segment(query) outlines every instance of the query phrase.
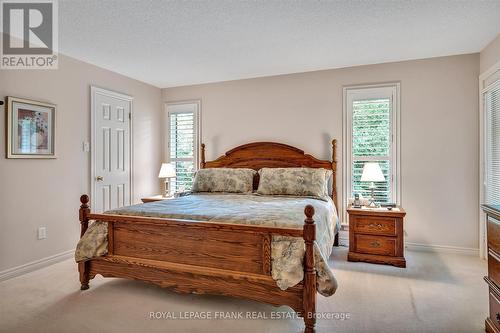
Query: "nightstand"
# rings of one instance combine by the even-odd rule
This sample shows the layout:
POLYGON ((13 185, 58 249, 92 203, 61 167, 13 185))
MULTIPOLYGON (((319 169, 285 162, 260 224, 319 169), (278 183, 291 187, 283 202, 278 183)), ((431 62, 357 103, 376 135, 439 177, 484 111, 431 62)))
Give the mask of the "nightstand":
POLYGON ((400 206, 392 210, 382 209, 356 208, 349 207, 347 211, 349 215, 349 246, 348 261, 360 261, 379 264, 386 264, 404 268, 406 265, 406 261, 404 257, 404 246, 403 225, 404 217, 406 213, 400 206))
POLYGON ((163 195, 158 195, 154 196, 141 198, 141 201, 144 203, 159 201, 165 200, 169 200, 174 198, 174 196, 166 197, 161 196, 163 195))

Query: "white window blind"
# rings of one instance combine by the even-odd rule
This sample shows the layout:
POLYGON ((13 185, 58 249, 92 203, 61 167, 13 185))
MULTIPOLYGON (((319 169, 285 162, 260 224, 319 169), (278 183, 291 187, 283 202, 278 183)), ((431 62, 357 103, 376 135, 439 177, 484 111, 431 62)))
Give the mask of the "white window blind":
POLYGON ((500 204, 500 81, 498 81, 493 86, 486 91, 484 95, 485 125, 485 149, 486 153, 485 184, 485 195, 486 203, 491 204, 500 204))
POLYGON ((176 178, 173 179, 171 188, 177 192, 183 192, 191 190, 192 183, 194 178, 194 174, 197 168, 198 142, 198 104, 188 103, 190 104, 176 104, 167 107, 169 120, 169 141, 168 150, 170 161, 174 166, 176 170, 176 178))
POLYGON ((370 182, 361 182, 361 176, 365 162, 378 162, 381 168, 385 178, 385 182, 376 182, 374 193, 375 201, 382 203, 391 202, 392 195, 391 190, 391 180, 392 176, 391 171, 391 110, 392 104, 390 98, 378 98, 374 99, 367 99, 353 100, 352 107, 352 178, 351 186, 353 194, 358 193, 365 197, 371 197, 370 182))
MULTIPOLYGON (((370 182, 362 182, 361 178, 364 165, 368 162, 377 162, 381 168, 386 181, 374 183, 376 187, 374 192, 375 202, 384 203, 390 202, 400 204, 399 157, 399 83, 384 85, 362 86, 348 87, 344 88, 344 149, 346 156, 344 167, 346 171, 344 175, 344 205, 347 205, 347 201, 357 193, 368 199, 371 195, 370 182)), ((348 217, 344 215, 344 221, 348 217)))

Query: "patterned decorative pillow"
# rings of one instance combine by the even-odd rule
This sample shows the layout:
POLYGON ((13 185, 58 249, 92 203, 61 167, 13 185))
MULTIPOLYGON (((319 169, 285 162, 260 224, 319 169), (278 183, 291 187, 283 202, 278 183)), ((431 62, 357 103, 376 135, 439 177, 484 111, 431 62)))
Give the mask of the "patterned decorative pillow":
POLYGON ((243 168, 208 168, 206 169, 201 169, 197 171, 192 188, 192 192, 219 192, 242 193, 252 193, 253 189, 253 179, 256 172, 255 170, 243 168))
POLYGON ((257 193, 265 195, 284 195, 307 196, 323 197, 328 195, 327 190, 327 183, 332 173, 330 170, 319 168, 262 168, 259 172, 260 178, 257 193))
POLYGON ((330 185, 329 187, 330 181, 331 177, 332 179, 333 171, 331 170, 324 169, 326 170, 325 179, 325 189, 324 196, 329 196, 331 191, 330 190, 330 185))

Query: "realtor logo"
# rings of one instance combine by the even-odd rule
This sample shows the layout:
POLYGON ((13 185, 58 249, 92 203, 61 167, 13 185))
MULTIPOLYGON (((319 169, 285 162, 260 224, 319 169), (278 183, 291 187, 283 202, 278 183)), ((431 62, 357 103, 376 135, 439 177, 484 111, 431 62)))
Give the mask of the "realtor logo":
POLYGON ((56 0, 30 0, 26 1, 20 0, 1 0, 2 34, 2 49, 0 65, 0 69, 57 69, 57 53, 58 49, 57 28, 57 4, 56 0))

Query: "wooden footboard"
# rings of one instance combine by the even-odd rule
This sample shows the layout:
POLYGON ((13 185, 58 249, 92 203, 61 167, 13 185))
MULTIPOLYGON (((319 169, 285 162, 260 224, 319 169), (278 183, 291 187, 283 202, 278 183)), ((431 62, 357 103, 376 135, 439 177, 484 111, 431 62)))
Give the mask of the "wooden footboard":
POLYGON ((89 199, 87 195, 82 195, 80 208, 81 236, 86 232, 89 220, 100 220, 108 223, 108 255, 79 264, 81 290, 89 289, 89 280, 98 274, 107 277, 118 277, 145 281, 183 293, 212 294, 224 295, 254 300, 278 306, 287 305, 303 316, 306 328, 304 332, 314 332, 316 295, 316 274, 314 260, 313 245, 315 238, 314 208, 310 205, 305 207, 306 220, 303 229, 282 228, 157 218, 117 215, 91 214, 88 204, 89 199), (279 288, 271 276, 271 240, 273 235, 303 237, 306 245, 306 251, 304 261, 304 280, 297 285, 284 291, 279 288))

